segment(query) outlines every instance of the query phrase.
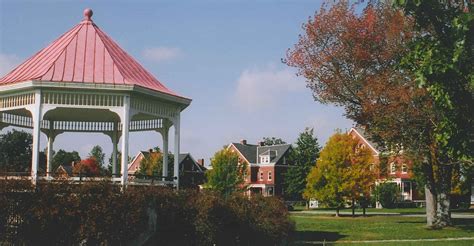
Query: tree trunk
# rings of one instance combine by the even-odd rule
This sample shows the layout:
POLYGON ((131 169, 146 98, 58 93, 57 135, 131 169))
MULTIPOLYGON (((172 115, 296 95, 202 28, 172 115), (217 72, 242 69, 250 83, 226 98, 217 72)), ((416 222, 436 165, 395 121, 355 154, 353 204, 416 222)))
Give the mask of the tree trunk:
POLYGON ((340 211, 339 207, 337 208, 336 209, 336 217, 339 217, 340 216, 339 209, 340 211))
POLYGON ((355 201, 356 200, 352 199, 352 217, 355 217, 355 201))
POLYGON ((439 182, 436 196, 437 200, 436 220, 433 226, 437 228, 442 228, 451 225, 450 202, 451 183, 452 173, 452 165, 440 165, 439 170, 439 182))
POLYGON ((366 208, 367 207, 363 206, 363 216, 366 217, 366 208))
POLYGON ((427 222, 427 226, 431 227, 434 225, 436 218, 437 204, 435 195, 432 192, 428 187, 426 184, 425 189, 426 211, 427 222))

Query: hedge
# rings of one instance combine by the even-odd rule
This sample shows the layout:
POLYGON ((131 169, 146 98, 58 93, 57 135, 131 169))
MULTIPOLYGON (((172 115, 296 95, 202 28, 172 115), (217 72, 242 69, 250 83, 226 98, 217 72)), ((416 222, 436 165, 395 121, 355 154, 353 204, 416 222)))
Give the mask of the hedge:
POLYGON ((286 244, 289 236, 294 227, 283 202, 276 198, 259 196, 250 198, 240 195, 235 195, 225 199, 213 192, 177 191, 164 187, 148 186, 130 186, 123 191, 118 186, 107 183, 72 184, 68 183, 51 183, 39 184, 34 188, 29 181, 0 181, 0 244, 69 245, 120 245, 137 242, 138 238, 148 238, 147 244, 172 245, 252 245, 256 244, 267 245, 279 245, 286 244))

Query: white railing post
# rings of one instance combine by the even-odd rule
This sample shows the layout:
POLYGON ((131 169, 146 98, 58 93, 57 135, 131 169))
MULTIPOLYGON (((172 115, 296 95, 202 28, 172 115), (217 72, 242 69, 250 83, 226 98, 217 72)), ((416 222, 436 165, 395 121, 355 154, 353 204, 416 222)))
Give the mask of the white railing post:
POLYGON ((166 127, 161 129, 162 136, 163 142, 163 166, 162 171, 163 181, 166 181, 166 178, 164 177, 168 177, 168 151, 169 153, 168 148, 169 137, 168 132, 169 134, 169 128, 166 127))
POLYGON ((130 98, 127 94, 124 97, 123 111, 122 120, 122 149, 121 164, 122 172, 121 183, 124 187, 125 186, 127 185, 128 177, 128 166, 129 138, 129 134, 130 112, 130 98))
POLYGON ((33 184, 37 184, 37 176, 39 161, 40 138, 41 115, 41 91, 36 89, 35 94, 35 101, 32 110, 33 129, 32 160, 31 173, 31 177, 33 184))
POLYGON ((176 188, 179 189, 179 164, 180 144, 180 114, 178 113, 174 121, 175 136, 174 143, 174 173, 176 188))
POLYGON ((54 121, 50 120, 49 123, 48 145, 47 150, 47 177, 49 178, 51 177, 52 169, 53 150, 54 139, 55 137, 53 132, 54 130, 54 121))

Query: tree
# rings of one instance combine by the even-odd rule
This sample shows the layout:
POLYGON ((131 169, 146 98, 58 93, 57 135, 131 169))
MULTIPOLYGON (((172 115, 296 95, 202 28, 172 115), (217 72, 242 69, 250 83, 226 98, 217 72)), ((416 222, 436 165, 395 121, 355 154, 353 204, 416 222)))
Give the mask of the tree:
MULTIPOLYGON (((159 148, 160 147, 155 147, 153 152, 150 152, 140 163, 140 167, 137 173, 137 174, 147 176, 162 176, 163 164, 163 154, 159 148)), ((170 151, 168 154, 168 175, 166 175, 170 177, 174 176, 174 156, 170 151)))
POLYGON ((81 159, 77 151, 68 152, 62 149, 60 149, 54 156, 52 162, 52 170, 54 171, 61 165, 70 165, 73 163, 77 163, 81 161, 81 159))
MULTIPOLYGON (((346 1, 342 1, 328 8, 324 5, 318 13, 303 26, 304 31, 295 47, 287 52, 286 64, 298 68, 298 74, 305 77, 315 99, 323 103, 333 103, 345 108, 346 116, 365 128, 371 139, 379 144, 383 151, 403 151, 415 157, 415 162, 423 166, 423 177, 432 184, 425 193, 427 202, 427 223, 431 226, 435 224, 442 226, 447 225, 442 220, 449 221, 449 216, 438 216, 430 211, 436 211, 436 207, 444 209, 440 214, 446 214, 446 205, 447 189, 439 189, 435 187, 450 186, 450 182, 443 182, 440 177, 447 180, 451 173, 448 168, 441 168, 438 153, 444 153, 437 130, 443 123, 438 116, 435 99, 431 96, 427 88, 419 87, 415 79, 416 75, 409 69, 401 67, 402 61, 410 52, 410 43, 416 35, 412 19, 408 18, 399 10, 386 3, 376 3, 370 2, 361 14, 356 14, 354 6, 350 7, 346 1), (437 207, 440 202, 445 204, 437 207)), ((466 117, 471 117, 473 113, 465 113, 466 117)), ((463 146, 473 146, 462 141, 463 146)), ((448 128, 454 131, 458 128, 448 128)))
POLYGON ((103 153, 103 149, 99 145, 95 145, 92 149, 90 153, 89 152, 89 157, 92 157, 96 159, 100 167, 103 167, 104 165, 104 163, 105 153, 103 153))
POLYGON ((414 20, 418 33, 410 44, 410 51, 402 63, 403 68, 411 71, 415 76, 417 85, 426 89, 433 101, 434 114, 432 140, 428 154, 429 162, 424 163, 424 168, 428 174, 426 180, 428 195, 437 202, 435 206, 429 206, 428 222, 431 219, 434 226, 443 227, 451 224, 450 217, 450 196, 453 167, 460 164, 472 165, 474 157, 474 97, 474 4, 470 1, 431 1, 397 0, 397 4, 402 7, 406 14, 414 20))
POLYGON ((263 140, 264 145, 267 146, 277 145, 282 144, 286 144, 286 142, 280 138, 272 137, 264 137, 263 140))
POLYGON ((211 164, 212 168, 206 172, 207 179, 207 183, 205 185, 208 189, 214 190, 226 197, 233 193, 239 191, 243 191, 247 189, 244 185, 248 170, 248 164, 245 162, 239 163, 239 158, 238 154, 229 149, 225 148, 215 153, 214 157, 211 160, 211 164))
POLYGON ((400 195, 400 189, 396 183, 386 182, 387 183, 382 183, 378 185, 375 189, 375 196, 377 201, 380 202, 383 208, 394 208, 396 203, 397 202, 400 195))
POLYGON ((352 201, 354 214, 354 207, 355 201, 367 200, 370 195, 370 190, 374 183, 376 176, 375 170, 371 168, 373 162, 371 153, 367 148, 358 148, 358 142, 347 134, 341 133, 335 133, 328 141, 322 150, 316 166, 313 167, 307 178, 307 186, 303 194, 306 199, 314 198, 324 205, 336 208, 336 216, 339 216, 339 211, 348 200, 352 201))
POLYGON ((293 166, 289 168, 285 175, 284 186, 285 184, 285 196, 287 196, 287 199, 296 200, 301 200, 303 192, 306 187, 306 179, 311 169, 315 164, 317 159, 319 156, 320 147, 317 139, 314 135, 314 130, 311 128, 307 128, 302 132, 301 132, 295 144, 296 145, 291 154, 290 160, 293 166))
POLYGON ((28 171, 31 166, 32 152, 32 135, 23 131, 12 130, 4 134, 0 135, 0 170, 5 171, 23 172, 28 171))
POLYGON ((73 173, 78 176, 98 176, 100 173, 100 167, 98 161, 93 157, 91 157, 81 161, 73 166, 73 173))

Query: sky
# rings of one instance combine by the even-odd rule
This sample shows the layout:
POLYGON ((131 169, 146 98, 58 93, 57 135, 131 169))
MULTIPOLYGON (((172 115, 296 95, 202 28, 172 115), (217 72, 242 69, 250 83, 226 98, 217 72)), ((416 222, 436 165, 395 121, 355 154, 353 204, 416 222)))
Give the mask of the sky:
MULTIPOLYGON (((0 0, 0 76, 4 75, 82 20, 84 8, 92 8, 94 13, 92 18, 95 23, 159 80, 169 88, 193 100, 190 106, 181 113, 181 153, 191 153, 195 159, 205 158, 207 166, 211 156, 225 145, 245 139, 250 143, 257 143, 264 137, 278 137, 292 144, 306 127, 312 127, 322 146, 335 129, 348 130, 354 123, 343 116, 344 109, 329 105, 322 105, 314 100, 304 78, 296 76, 296 70, 281 63, 287 49, 293 47, 302 31, 301 25, 321 7, 321 1, 295 0, 220 1, 216 0, 181 1, 80 1, 0 0)), ((77 150, 82 158, 86 158, 94 145, 101 145, 109 158, 112 148, 111 138, 103 134, 75 133, 63 133, 56 138, 54 149, 77 150)), ((130 134, 130 157, 141 151, 162 145, 161 136, 155 132, 134 133, 130 134)), ((43 134, 41 141, 41 149, 46 148, 46 138, 43 134)), ((2 134, 13 128, 9 127, 2 130, 2 134)))

